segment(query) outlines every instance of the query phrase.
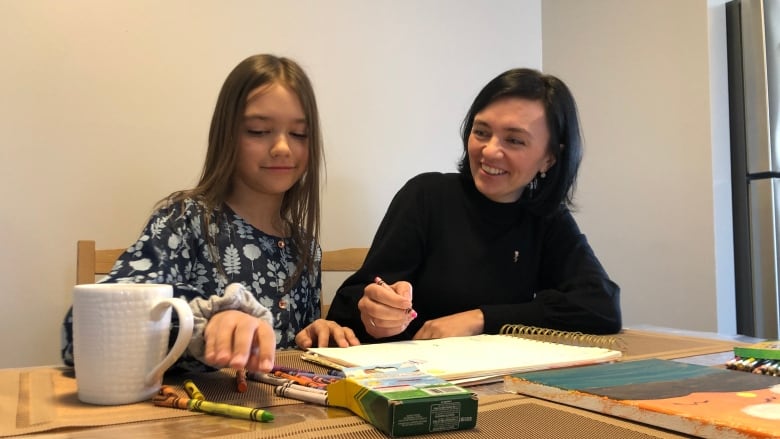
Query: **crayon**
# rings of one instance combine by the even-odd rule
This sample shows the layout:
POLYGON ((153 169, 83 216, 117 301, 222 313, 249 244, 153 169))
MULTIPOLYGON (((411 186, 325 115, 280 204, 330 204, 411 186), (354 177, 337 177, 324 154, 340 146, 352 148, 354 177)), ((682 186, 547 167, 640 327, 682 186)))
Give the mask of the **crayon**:
POLYGON ((342 378, 334 375, 318 374, 313 372, 296 369, 292 368, 284 367, 279 366, 272 369, 272 373, 279 372, 284 373, 289 375, 306 377, 311 379, 316 382, 327 384, 337 381, 342 378))
POLYGON ((342 379, 342 378, 334 376, 326 376, 315 374, 309 375, 300 375, 311 379, 313 382, 322 384, 327 385, 333 383, 342 379))
POLYGON ((188 405, 189 410, 202 412, 212 414, 216 414, 239 419, 245 419, 254 421, 265 422, 271 421, 275 418, 271 413, 259 408, 252 408, 221 403, 216 403, 203 400, 198 400, 190 399, 188 405))
POLYGON ((762 359, 763 360, 758 360, 755 365, 753 365, 751 372, 759 374, 763 374, 764 373, 764 369, 766 369, 771 362, 770 360, 766 360, 762 359))
POLYGON ((216 414, 239 419, 243 419, 262 422, 272 421, 274 418, 271 413, 259 408, 252 408, 221 403, 216 403, 203 400, 190 399, 171 395, 155 395, 152 400, 156 406, 184 409, 201 412, 209 414, 216 414))
POLYGON ((328 370, 327 374, 330 375, 332 375, 338 377, 345 378, 346 376, 344 372, 342 370, 338 369, 330 369, 332 370, 328 370))
POLYGON ((290 382, 290 381, 284 378, 278 377, 268 373, 249 372, 247 376, 251 380, 273 385, 284 385, 290 382))
POLYGON ((327 395, 327 390, 324 388, 320 388, 304 386, 295 383, 289 382, 282 385, 288 388, 295 389, 301 391, 309 392, 317 394, 323 394, 327 395))
POLYGON ((754 374, 762 374, 762 375, 766 373, 766 370, 768 366, 768 364, 764 363, 765 364, 761 364, 753 368, 751 372, 754 374))
POLYGON ((751 357, 746 360, 743 364, 742 369, 744 371, 751 371, 753 367, 757 364, 758 360, 755 360, 757 359, 751 357))
POLYGON ((163 395, 159 394, 153 397, 153 401, 154 405, 164 407, 176 408, 181 409, 188 409, 188 402, 191 400, 188 398, 180 397, 175 394, 167 394, 163 395))
POLYGON ((190 398, 197 400, 205 400, 204 396, 197 387, 191 379, 185 379, 183 383, 185 389, 190 398))
POLYGON ((236 371, 236 383, 238 393, 245 393, 248 389, 247 378, 245 369, 241 368, 236 371))
POLYGON ((288 380, 304 386, 325 388, 327 386, 322 383, 318 383, 307 377, 301 376, 292 375, 281 372, 275 372, 274 375, 278 377, 284 378, 288 380))
MULTIPOLYGON (((395 290, 391 287, 382 279, 378 276, 376 276, 374 280, 376 284, 377 284, 394 293, 395 293, 395 290)), ((413 308, 410 307, 405 309, 405 313, 410 314, 412 319, 416 318, 418 314, 417 313, 413 308)))
POLYGON ((278 396, 285 397, 311 403, 327 406, 328 404, 328 398, 326 393, 322 394, 295 389, 288 386, 277 386, 274 393, 278 396))
POLYGON ((178 394, 176 390, 171 386, 167 385, 162 385, 158 393, 160 395, 172 395, 177 396, 178 394))
POLYGON ((290 374, 293 375, 303 372, 310 372, 304 370, 295 368, 277 365, 276 365, 271 369, 271 373, 277 372, 277 371, 290 374))

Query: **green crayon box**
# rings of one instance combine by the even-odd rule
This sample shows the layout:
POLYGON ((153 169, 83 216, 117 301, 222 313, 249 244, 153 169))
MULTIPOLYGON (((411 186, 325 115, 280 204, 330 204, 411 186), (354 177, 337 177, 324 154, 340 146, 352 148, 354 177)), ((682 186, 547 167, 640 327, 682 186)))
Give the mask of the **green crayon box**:
POLYGON ((328 404, 348 409, 390 436, 405 436, 444 431, 468 429, 476 427, 478 399, 475 393, 450 383, 440 378, 420 372, 413 364, 394 364, 384 366, 344 368, 345 378, 328 385, 328 404))

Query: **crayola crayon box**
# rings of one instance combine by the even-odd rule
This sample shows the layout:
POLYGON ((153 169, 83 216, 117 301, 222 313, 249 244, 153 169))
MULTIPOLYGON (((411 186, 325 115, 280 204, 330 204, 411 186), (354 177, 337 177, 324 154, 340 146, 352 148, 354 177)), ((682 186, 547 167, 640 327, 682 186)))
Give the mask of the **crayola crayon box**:
POLYGON ((386 366, 368 367, 356 367, 344 369, 346 378, 328 385, 328 404, 345 408, 350 410, 390 436, 403 436, 453 430, 468 429, 476 426, 478 402, 476 394, 439 378, 421 372, 412 364, 395 364, 386 366))

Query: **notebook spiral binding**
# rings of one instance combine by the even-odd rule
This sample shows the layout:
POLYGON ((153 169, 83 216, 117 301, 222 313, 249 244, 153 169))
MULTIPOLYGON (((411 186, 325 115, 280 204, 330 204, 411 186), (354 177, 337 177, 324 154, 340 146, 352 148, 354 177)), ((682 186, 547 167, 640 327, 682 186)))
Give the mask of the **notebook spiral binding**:
POLYGON ((587 334, 576 331, 567 331, 517 324, 505 324, 500 329, 499 334, 548 342, 577 346, 600 347, 625 352, 626 348, 625 343, 620 338, 615 336, 587 334))

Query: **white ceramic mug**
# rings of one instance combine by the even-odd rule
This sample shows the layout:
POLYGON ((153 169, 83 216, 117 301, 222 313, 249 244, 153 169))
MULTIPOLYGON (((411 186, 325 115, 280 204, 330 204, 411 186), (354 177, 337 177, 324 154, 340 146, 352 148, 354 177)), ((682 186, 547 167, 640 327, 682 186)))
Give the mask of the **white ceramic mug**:
POLYGON ((163 374, 179 357, 185 350, 191 338, 193 326, 193 316, 189 306, 183 299, 173 298, 173 286, 162 284, 148 284, 107 283, 75 285, 73 292, 73 345, 75 369, 79 400, 88 403, 106 405, 126 404, 150 399, 160 388, 163 374), (179 322, 178 336, 172 348, 168 351, 171 323, 171 307, 177 311, 179 322))

